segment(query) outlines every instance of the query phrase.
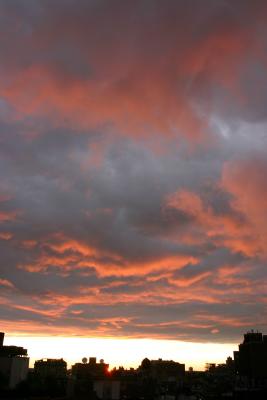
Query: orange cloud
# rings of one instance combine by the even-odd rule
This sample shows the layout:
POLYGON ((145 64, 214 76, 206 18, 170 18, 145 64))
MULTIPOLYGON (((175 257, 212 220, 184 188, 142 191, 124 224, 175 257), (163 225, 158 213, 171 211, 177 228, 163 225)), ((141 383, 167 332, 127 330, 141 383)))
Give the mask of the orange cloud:
MULTIPOLYGON (((266 261, 267 164, 265 154, 225 162, 220 180, 219 174, 223 161, 250 146, 250 139, 239 147, 241 140, 229 127, 229 137, 218 136, 220 121, 227 126, 243 120, 267 117, 257 104, 266 104, 263 83, 266 79, 265 32, 266 6, 259 1, 249 2, 238 1, 230 7, 219 0, 207 8, 196 1, 193 8, 185 2, 169 1, 167 7, 157 0, 145 7, 142 1, 89 2, 80 0, 78 5, 73 1, 51 7, 43 2, 38 13, 28 13, 32 5, 24 1, 19 13, 14 7, 0 7, 9 22, 1 25, 1 52, 0 112, 4 117, 0 151, 3 161, 2 175, 14 198, 0 193, 0 224, 6 225, 0 235, 1 256, 4 267, 0 284, 5 293, 0 302, 23 332, 71 333, 95 335, 121 333, 128 323, 133 335, 176 336, 183 327, 188 332, 194 328, 221 335, 222 326, 242 328, 255 321, 261 323, 261 318, 245 318, 235 315, 236 310, 251 304, 257 306, 260 295, 266 291, 261 264, 266 261), (20 212, 10 211, 10 204, 23 206, 23 218, 17 218, 20 212), (205 193, 208 176, 216 194, 205 193), (216 307, 222 312, 214 316, 216 307)), ((9 321, 3 321, 2 329, 10 329, 9 321)))
POLYGON ((10 221, 14 221, 16 218, 18 213, 15 211, 0 211, 0 223, 3 222, 10 221))
MULTIPOLYGON (((40 253, 33 262, 25 264, 20 264, 19 268, 32 272, 48 271, 51 267, 60 269, 62 274, 71 272, 74 268, 85 269, 83 270, 94 268, 100 276, 108 276, 114 274, 119 274, 122 276, 127 276, 134 273, 141 274, 145 274, 151 271, 160 271, 164 270, 169 271, 180 268, 189 263, 195 264, 198 260, 198 257, 185 254, 164 254, 160 256, 155 256, 152 254, 140 260, 131 260, 118 253, 105 250, 100 247, 90 245, 84 241, 69 237, 62 233, 56 233, 42 240, 40 253)), ((36 245, 36 241, 24 241, 23 246, 30 250, 36 245)))
POLYGON ((7 288, 14 288, 14 287, 13 283, 6 279, 0 279, 0 285, 7 288))
POLYGON ((238 239, 236 238, 234 244, 235 248, 245 252, 250 256, 257 255, 267 257, 266 249, 267 231, 265 222, 267 217, 267 186, 266 181, 267 165, 266 158, 259 153, 258 156, 246 159, 236 160, 225 163, 222 176, 222 185, 232 196, 232 205, 235 210, 244 214, 247 220, 247 225, 240 230, 238 239))
POLYGON ((175 234, 178 240, 188 244, 192 243, 197 244, 205 243, 209 239, 213 240, 216 242, 221 241, 221 245, 231 232, 231 236, 237 233, 239 224, 233 217, 226 214, 222 215, 216 215, 210 206, 205 204, 201 197, 196 193, 182 189, 179 190, 166 196, 163 205, 163 213, 169 209, 175 209, 182 213, 188 219, 188 223, 177 227, 177 230, 175 234))
POLYGON ((12 233, 8 232, 0 232, 0 239, 4 240, 8 240, 12 239, 13 235, 12 233))
MULTIPOLYGON (((184 10, 182 5, 174 4, 164 11, 160 6, 154 14, 141 16, 140 3, 135 3, 135 9, 128 3, 122 6, 114 5, 115 10, 108 4, 97 10, 84 7, 84 15, 80 15, 75 8, 67 5, 63 16, 60 8, 55 7, 53 17, 49 17, 51 11, 46 8, 46 18, 35 25, 31 39, 23 35, 18 40, 17 46, 23 46, 30 61, 24 64, 18 59, 7 58, 6 67, 9 79, 3 82, 0 88, 1 96, 9 101, 20 111, 30 115, 48 115, 51 119, 87 130, 89 127, 114 125, 115 129, 130 135, 148 134, 148 131, 160 132, 167 136, 173 134, 198 141, 210 136, 207 122, 193 104, 198 102, 198 90, 204 85, 207 91, 215 85, 229 91, 231 99, 234 95, 236 102, 246 102, 246 93, 241 88, 236 79, 239 70, 249 57, 263 56, 264 48, 260 38, 254 35, 255 25, 236 23, 226 13, 217 25, 205 18, 205 24, 193 13, 189 12, 189 21, 180 20, 184 10), (132 16, 135 12, 140 19, 138 35, 132 23, 132 16), (67 60, 63 59, 67 42, 69 51, 78 52, 76 57, 67 52, 67 60), (200 34, 196 39, 195 24, 199 27, 200 34), (8 63, 18 63, 9 72, 8 63), (42 49, 44 55, 40 58, 38 49, 42 49), (47 49, 49 49, 51 56, 46 59, 47 49), (122 26, 121 19, 130 22, 122 26), (101 28, 101 22, 106 24, 105 30, 101 28), (119 33, 113 26, 118 26, 119 33), (59 47, 63 49, 60 55, 59 47)), ((266 13, 265 7, 254 6, 247 9, 246 5, 238 4, 244 14, 254 15, 252 21, 263 22, 263 17, 266 13)), ((205 94, 205 101, 210 99, 205 94)))

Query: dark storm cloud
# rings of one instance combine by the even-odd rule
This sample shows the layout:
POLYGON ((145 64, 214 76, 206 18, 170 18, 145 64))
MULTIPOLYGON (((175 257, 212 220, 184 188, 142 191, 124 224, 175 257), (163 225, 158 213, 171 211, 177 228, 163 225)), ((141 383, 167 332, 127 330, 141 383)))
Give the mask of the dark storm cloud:
POLYGON ((151 1, 0 1, 0 58, 0 240, 1 262, 0 289, 2 329, 11 331, 14 319, 20 331, 68 334, 76 326, 78 334, 164 337, 197 340, 233 340, 250 327, 265 329, 266 303, 265 304, 266 219, 266 99, 266 6, 260 1, 151 1))

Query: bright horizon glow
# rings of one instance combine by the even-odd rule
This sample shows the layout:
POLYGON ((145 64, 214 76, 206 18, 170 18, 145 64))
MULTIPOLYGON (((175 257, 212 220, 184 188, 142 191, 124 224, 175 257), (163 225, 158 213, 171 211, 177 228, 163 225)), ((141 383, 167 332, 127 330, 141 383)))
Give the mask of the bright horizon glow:
POLYGON ((149 339, 125 339, 103 338, 65 337, 49 337, 17 336, 10 335, 5 337, 5 345, 13 345, 22 346, 28 349, 28 354, 30 358, 30 366, 33 367, 35 360, 43 358, 62 358, 68 363, 68 367, 77 362, 81 362, 82 357, 97 357, 98 361, 102 358, 109 364, 110 368, 122 366, 127 368, 139 366, 142 360, 146 357, 150 359, 170 359, 185 364, 186 370, 191 366, 196 370, 204 370, 205 362, 218 363, 223 363, 228 356, 233 356, 233 351, 237 349, 237 344, 229 343, 205 343, 187 342, 171 340, 149 339))

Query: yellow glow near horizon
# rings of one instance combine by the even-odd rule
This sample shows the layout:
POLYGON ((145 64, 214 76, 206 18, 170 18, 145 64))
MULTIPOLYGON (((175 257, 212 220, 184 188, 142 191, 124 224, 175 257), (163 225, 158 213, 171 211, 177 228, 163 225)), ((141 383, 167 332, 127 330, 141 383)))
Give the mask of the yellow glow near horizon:
POLYGON ((237 349, 237 345, 230 343, 219 344, 211 343, 205 343, 187 342, 171 340, 141 339, 88 338, 80 337, 40 337, 7 335, 5 339, 5 344, 21 346, 27 348, 30 359, 30 366, 33 366, 35 360, 43 358, 64 358, 68 363, 69 367, 76 362, 81 362, 82 357, 97 357, 98 360, 102 358, 113 368, 114 366, 137 367, 145 357, 152 359, 169 359, 186 364, 186 369, 191 366, 197 370, 203 370, 206 362, 223 363, 228 356, 233 356, 233 351, 237 349))

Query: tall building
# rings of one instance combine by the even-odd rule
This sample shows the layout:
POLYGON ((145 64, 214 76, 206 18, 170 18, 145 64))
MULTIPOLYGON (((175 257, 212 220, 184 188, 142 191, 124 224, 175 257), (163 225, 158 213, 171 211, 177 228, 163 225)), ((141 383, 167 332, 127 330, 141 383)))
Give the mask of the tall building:
POLYGON ((27 356, 27 350, 21 347, 13 346, 4 346, 4 336, 5 334, 1 332, 0 335, 0 373, 2 377, 6 382, 6 386, 11 389, 15 388, 17 384, 26 379, 27 377, 29 366, 29 359, 27 356))
POLYGON ((256 332, 252 330, 252 331, 245 334, 243 342, 239 346, 239 351, 234 352, 234 358, 236 373, 236 378, 235 399, 240 400, 246 399, 261 400, 267 398, 267 336, 257 331, 256 332))
POLYGON ((5 334, 2 332, 0 332, 0 348, 3 347, 4 339, 5 334))
POLYGON ((262 333, 252 331, 245 334, 243 342, 239 346, 239 351, 234 352, 234 358, 236 370, 237 374, 241 377, 246 377, 247 379, 257 381, 255 380, 267 379, 267 335, 262 335, 262 333))

